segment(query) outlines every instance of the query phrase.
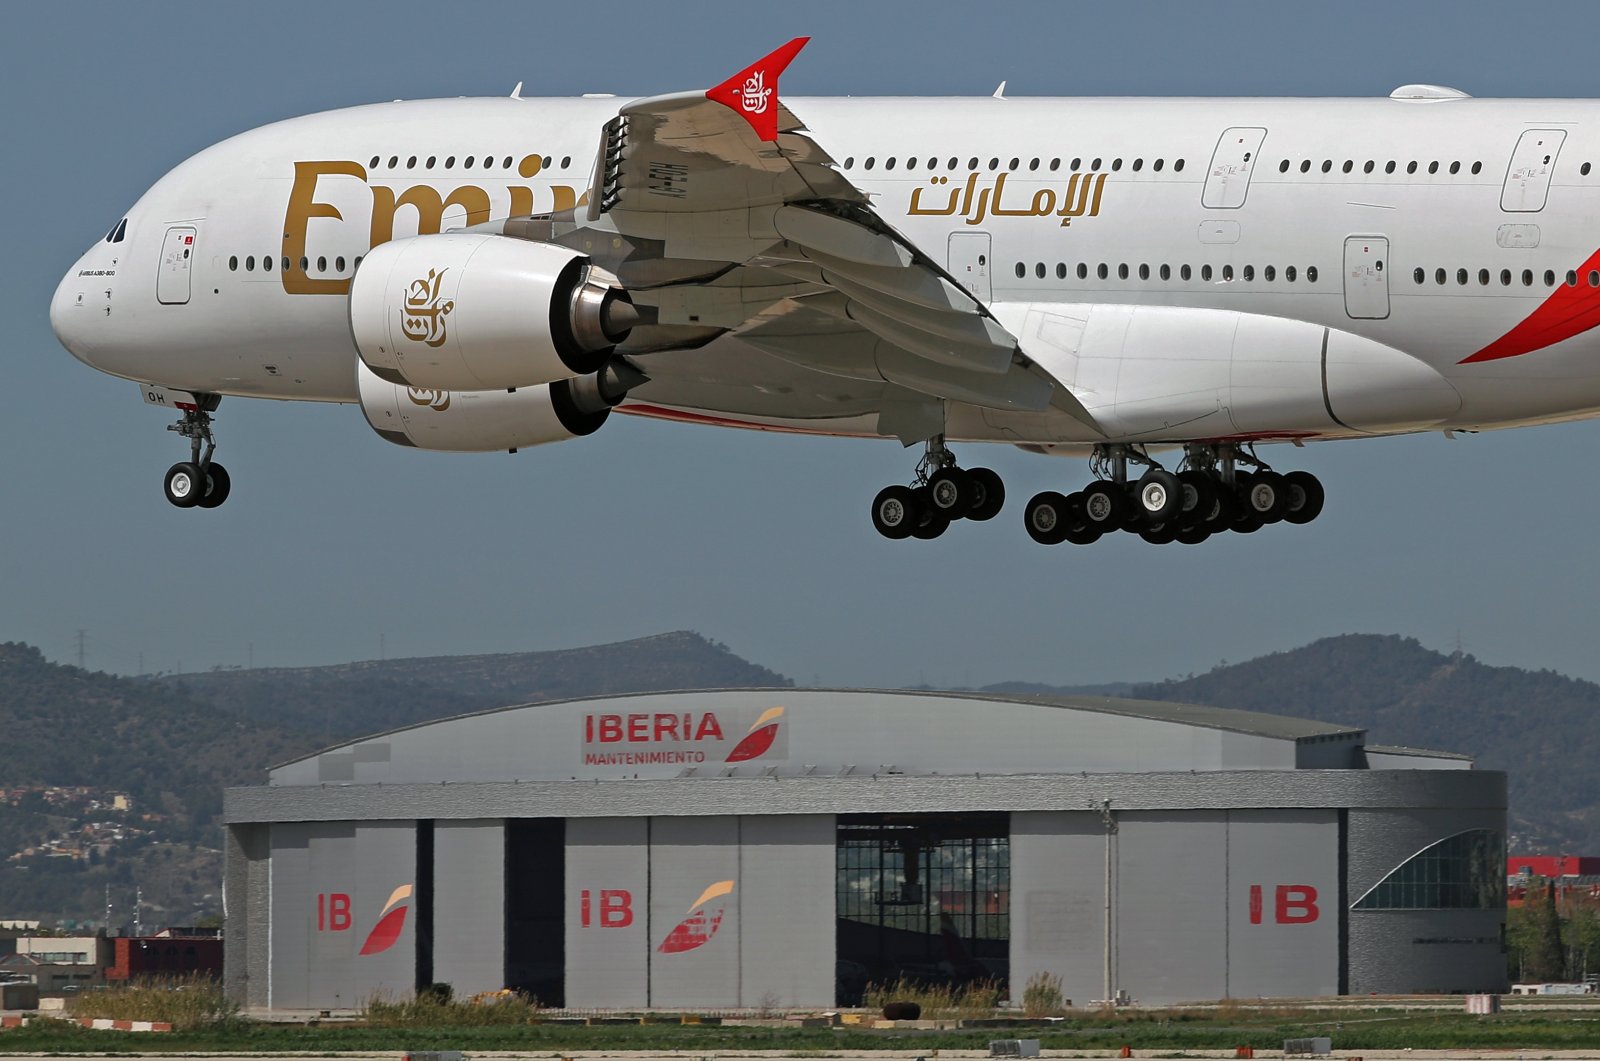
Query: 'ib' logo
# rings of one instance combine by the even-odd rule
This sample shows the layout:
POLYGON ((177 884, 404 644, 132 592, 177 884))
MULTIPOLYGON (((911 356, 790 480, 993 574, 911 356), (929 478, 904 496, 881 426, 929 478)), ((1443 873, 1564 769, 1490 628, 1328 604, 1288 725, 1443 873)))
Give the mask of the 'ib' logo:
POLYGON ((408 339, 434 347, 442 346, 446 340, 445 318, 454 310, 454 301, 441 299, 441 286, 443 277, 448 270, 438 271, 430 269, 428 275, 412 282, 409 286, 401 313, 402 332, 408 339))

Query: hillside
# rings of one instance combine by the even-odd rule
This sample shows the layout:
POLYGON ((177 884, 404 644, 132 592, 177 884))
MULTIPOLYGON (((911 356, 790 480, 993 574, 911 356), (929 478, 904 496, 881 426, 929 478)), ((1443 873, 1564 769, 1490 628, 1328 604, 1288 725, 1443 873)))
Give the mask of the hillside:
POLYGON ((1473 754, 1481 767, 1510 773, 1512 850, 1600 851, 1600 685, 1549 672, 1487 666, 1468 654, 1445 655, 1398 636, 1343 635, 1189 678, 1133 687, 1130 696, 1248 709, 1366 727, 1374 743, 1422 747, 1473 754))
POLYGON ((514 704, 577 697, 679 689, 793 685, 788 678, 735 656, 727 647, 692 632, 680 631, 617 643, 554 651, 464 656, 424 657, 318 667, 220 671, 176 676, 164 680, 228 710, 314 738, 321 745, 428 720, 514 704))
POLYGON ((222 789, 262 781, 267 767, 347 738, 450 715, 531 701, 652 690, 793 684, 779 674, 740 659, 724 646, 687 631, 619 643, 559 651, 394 660, 310 668, 210 672, 155 680, 123 678, 47 662, 37 649, 22 644, 0 644, 0 917, 99 919, 108 885, 118 909, 126 914, 136 885, 145 891, 147 919, 191 921, 220 910, 222 789), (115 807, 117 795, 127 796, 128 809, 115 807))

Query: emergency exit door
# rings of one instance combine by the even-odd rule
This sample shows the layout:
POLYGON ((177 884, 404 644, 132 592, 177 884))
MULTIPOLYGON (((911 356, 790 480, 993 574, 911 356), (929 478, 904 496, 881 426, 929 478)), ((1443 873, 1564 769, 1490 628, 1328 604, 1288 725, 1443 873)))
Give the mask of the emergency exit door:
POLYGON ((168 229, 164 238, 157 280, 157 299, 159 303, 167 305, 187 304, 190 299, 191 277, 194 260, 196 229, 192 226, 175 226, 168 229))
POLYGON ((1510 163, 1502 193, 1502 209, 1507 212, 1536 212, 1542 210, 1546 202, 1556 160, 1566 133, 1561 130, 1527 130, 1519 138, 1510 163))
POLYGON ((1211 162, 1202 195, 1202 205, 1209 209, 1235 209, 1243 206, 1248 192, 1250 177, 1257 162, 1267 130, 1263 128, 1229 128, 1220 137, 1211 162))
POLYGON ((1388 241, 1386 237, 1354 236, 1346 239, 1344 254, 1344 286, 1347 315, 1354 319, 1384 319, 1389 316, 1388 255, 1388 241))
POLYGON ((950 274, 975 298, 987 305, 992 299, 991 268, 991 239, 989 233, 953 233, 948 238, 948 266, 950 274))

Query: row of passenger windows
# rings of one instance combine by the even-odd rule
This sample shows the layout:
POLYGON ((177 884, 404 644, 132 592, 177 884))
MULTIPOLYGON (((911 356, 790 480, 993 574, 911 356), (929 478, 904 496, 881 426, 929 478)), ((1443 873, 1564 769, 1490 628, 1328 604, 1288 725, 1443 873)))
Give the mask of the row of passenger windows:
MULTIPOLYGON (((1436 174, 1444 167, 1451 176, 1461 172, 1464 164, 1458 160, 1444 163, 1436 160, 1426 163, 1426 173, 1436 174)), ((1333 160, 1323 159, 1318 167, 1321 173, 1330 173, 1337 163, 1333 160)), ((1393 159, 1383 164, 1383 173, 1394 174, 1401 164, 1393 159)), ((1358 163, 1354 160, 1346 159, 1340 166, 1341 173, 1352 173, 1358 163)), ((1405 164, 1405 173, 1414 175, 1424 164, 1414 160, 1405 164)), ((1377 161, 1368 159, 1361 167, 1363 173, 1372 174, 1379 165, 1377 161)), ((1315 163, 1308 159, 1298 162, 1299 173, 1309 173, 1315 163)), ((1472 161, 1468 171, 1475 176, 1482 171, 1483 165, 1482 161, 1472 161)), ((1293 163, 1288 158, 1279 163, 1279 173, 1288 173, 1293 163)), ((1587 175, 1588 167, 1586 163, 1582 171, 1587 175)))
MULTIPOLYGON (((499 160, 487 154, 479 160, 478 156, 470 155, 460 161, 461 169, 481 168, 487 170, 499 167, 510 171, 513 164, 513 156, 506 156, 499 160)), ((402 164, 401 156, 393 155, 386 160, 386 167, 381 156, 371 156, 368 168, 374 170, 385 168, 392 170, 399 168, 410 170, 418 167, 420 156, 408 156, 402 164)), ((530 155, 523 158, 517 166, 522 176, 529 177, 543 169, 550 169, 554 160, 551 156, 530 155)), ((440 159, 436 155, 427 157, 422 164, 424 169, 435 169, 440 159)), ((443 168, 447 170, 455 169, 458 157, 451 155, 444 159, 443 168)), ((559 168, 564 170, 570 167, 572 160, 569 155, 560 159, 559 168)))
MULTIPOLYGON (((985 167, 992 172, 1003 168, 1009 171, 1016 171, 1024 167, 1021 157, 1014 157, 1008 161, 992 156, 985 167)), ((1048 171, 1059 171, 1064 163, 1061 158, 1042 159, 1035 157, 1027 160, 1025 169, 1036 172, 1043 165, 1048 171)), ((936 156, 930 156, 923 160, 926 170, 940 169, 940 159, 936 156)), ((1167 167, 1165 158, 1156 158, 1148 164, 1152 171, 1159 172, 1167 167)), ((1087 167, 1090 172, 1099 172, 1105 163, 1104 158, 1093 158, 1087 167)), ((1070 172, 1078 172, 1084 169, 1084 158, 1078 157, 1070 160, 1070 172)), ((884 170, 895 170, 899 160, 895 155, 882 160, 884 170)), ((1146 167, 1146 159, 1136 158, 1127 167, 1137 173, 1146 167)), ((1108 169, 1114 172, 1124 169, 1124 159, 1119 157, 1111 160, 1108 169)), ((919 155, 904 159, 904 169, 915 170, 919 163, 919 155)), ((977 157, 967 159, 966 168, 972 171, 980 170, 982 160, 977 157)), ((873 170, 879 161, 873 156, 862 160, 862 169, 873 170)), ((959 157, 949 157, 944 168, 952 170, 961 168, 959 157)), ((1179 158, 1170 163, 1172 172, 1182 172, 1186 160, 1179 158)), ((855 169, 856 159, 852 156, 845 159, 844 170, 855 169)))
MULTIPOLYGON (((1117 280, 1137 279, 1147 281, 1154 275, 1163 281, 1170 281, 1175 274, 1180 281, 1190 281, 1196 274, 1189 264, 1182 264, 1174 268, 1166 263, 1153 267, 1145 262, 1133 267, 1124 262, 1113 266, 1105 262, 1092 267, 1094 278, 1101 280, 1112 279, 1113 272, 1117 280)), ((1211 283, 1215 278, 1227 283, 1237 279, 1254 282, 1258 276, 1255 265, 1244 265, 1236 272, 1233 264, 1224 264, 1217 270, 1207 263, 1198 267, 1199 280, 1211 283)), ((1316 266, 1306 266, 1302 273, 1294 264, 1282 268, 1281 279, 1288 283, 1294 283, 1302 277, 1308 283, 1315 283, 1319 277, 1316 266)), ((1260 279, 1266 282, 1277 281, 1281 273, 1275 265, 1265 265, 1260 271, 1260 279)), ((1091 265, 1079 262, 1072 271, 1078 280, 1088 280, 1091 273, 1091 265)), ((1052 270, 1046 262, 1033 263, 1032 272, 1036 278, 1045 279, 1052 270)), ((1057 262, 1053 268, 1055 279, 1066 280, 1069 275, 1068 263, 1057 262)), ((1021 280, 1029 274, 1028 263, 1016 262, 1014 275, 1021 280)))
MULTIPOLYGON (((270 273, 274 270, 275 260, 273 256, 263 255, 259 260, 259 267, 261 271, 270 273)), ((244 271, 253 272, 258 268, 258 259, 254 255, 243 258, 242 265, 244 271)), ((325 256, 320 256, 315 259, 315 268, 317 273, 325 273, 329 271, 329 259, 325 256)), ((340 274, 345 273, 347 261, 344 256, 338 256, 333 259, 333 272, 340 274)), ((302 257, 298 260, 300 271, 304 273, 311 273, 312 258, 302 257)), ((241 267, 241 259, 236 255, 229 258, 229 271, 238 271, 241 267)), ((281 260, 281 269, 286 272, 291 269, 292 263, 290 257, 284 256, 281 260)), ((352 271, 361 264, 364 256, 357 255, 350 264, 352 271)))
MULTIPOLYGON (((1521 285, 1527 287, 1535 286, 1536 278, 1535 270, 1523 269, 1518 275, 1509 269, 1500 269, 1497 276, 1485 267, 1476 271, 1476 282, 1481 286, 1489 286, 1497 279, 1501 286, 1509 287, 1519 280, 1521 285)), ((1472 282, 1473 275, 1467 268, 1459 268, 1454 271, 1453 277, 1457 286, 1465 286, 1472 282)), ((1443 267, 1433 270, 1432 279, 1436 285, 1444 285, 1450 282, 1453 274, 1443 267)), ((1550 288, 1557 286, 1558 276, 1554 270, 1543 270, 1542 279, 1543 286, 1550 288)), ((1580 274, 1574 270, 1567 270, 1563 281, 1566 287, 1577 287, 1580 283, 1580 274)), ((1600 288, 1600 270, 1590 270, 1583 279, 1591 288, 1600 288)), ((1414 284, 1422 285, 1428 282, 1429 276, 1427 269, 1418 266, 1413 273, 1414 284)))

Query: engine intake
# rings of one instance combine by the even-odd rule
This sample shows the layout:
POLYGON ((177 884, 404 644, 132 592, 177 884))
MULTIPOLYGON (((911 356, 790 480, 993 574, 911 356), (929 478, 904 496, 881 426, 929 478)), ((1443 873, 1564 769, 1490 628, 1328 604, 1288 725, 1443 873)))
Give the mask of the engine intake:
POLYGON ((390 384, 434 390, 469 391, 530 387, 598 372, 638 319, 625 291, 592 266, 590 259, 565 247, 481 233, 465 232, 418 236, 382 244, 365 256, 350 285, 349 306, 351 331, 363 364, 390 384))

